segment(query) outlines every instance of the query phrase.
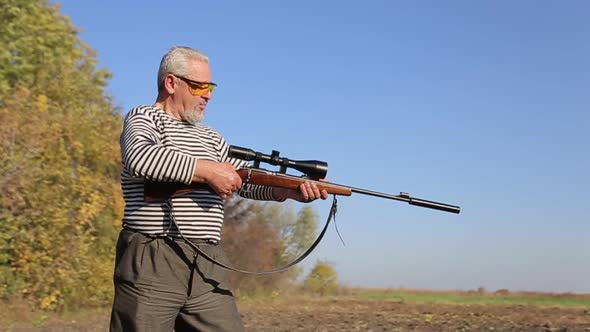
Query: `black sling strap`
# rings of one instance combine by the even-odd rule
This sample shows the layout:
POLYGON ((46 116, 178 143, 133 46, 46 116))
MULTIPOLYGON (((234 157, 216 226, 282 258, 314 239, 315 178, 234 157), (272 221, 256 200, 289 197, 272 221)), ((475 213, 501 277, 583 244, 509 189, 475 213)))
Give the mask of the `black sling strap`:
POLYGON ((181 231, 176 221, 173 208, 170 199, 166 200, 166 204, 169 209, 170 217, 171 221, 176 227, 181 237, 199 254, 211 262, 219 266, 229 270, 246 274, 259 275, 273 274, 274 273, 282 272, 292 267, 300 262, 312 252, 320 242, 327 230, 330 222, 333 218, 335 220, 337 209, 337 202, 336 195, 334 195, 333 200, 328 217, 322 230, 316 239, 307 250, 293 261, 283 267, 274 270, 264 271, 248 271, 239 269, 224 263, 220 262, 209 256, 187 238, 184 235, 181 231))

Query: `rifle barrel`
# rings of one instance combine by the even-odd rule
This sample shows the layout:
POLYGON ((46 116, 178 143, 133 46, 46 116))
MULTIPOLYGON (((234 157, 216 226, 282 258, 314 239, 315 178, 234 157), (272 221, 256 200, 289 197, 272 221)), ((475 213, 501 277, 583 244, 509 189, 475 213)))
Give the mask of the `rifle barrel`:
POLYGON ((461 210, 459 206, 451 205, 449 204, 431 201, 418 198, 412 197, 407 193, 400 193, 400 195, 396 195, 384 193, 358 188, 349 187, 352 192, 362 194, 384 198, 406 202, 412 205, 414 205, 434 209, 444 211, 458 214, 461 210))

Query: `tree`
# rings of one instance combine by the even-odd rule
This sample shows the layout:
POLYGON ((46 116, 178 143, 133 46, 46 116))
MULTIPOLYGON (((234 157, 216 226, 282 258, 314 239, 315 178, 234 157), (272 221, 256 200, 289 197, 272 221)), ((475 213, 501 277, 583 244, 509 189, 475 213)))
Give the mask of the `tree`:
MULTIPOLYGON (((285 265, 301 254, 311 243, 315 237, 317 229, 317 215, 312 207, 305 207, 296 215, 292 205, 287 203, 261 202, 242 199, 235 196, 226 203, 226 212, 223 231, 223 245, 232 263, 236 267, 247 270, 271 270, 285 265)), ((300 271, 297 266, 281 273, 259 276, 254 276, 237 273, 232 274, 230 280, 235 290, 241 294, 269 293, 292 284, 300 271)))
POLYGON ((121 217, 123 204, 118 181, 120 162, 118 147, 121 117, 104 89, 110 74, 105 70, 96 68, 96 53, 79 39, 78 32, 67 17, 60 14, 58 6, 42 0, 4 0, 0 6, 0 86, 0 185, 4 189, 0 201, 0 297, 6 298, 20 294, 44 308, 50 309, 87 304, 109 303, 112 296, 112 265, 118 221, 121 217))
POLYGON ((325 261, 318 261, 305 279, 303 285, 305 291, 322 296, 336 294, 339 288, 336 271, 331 264, 325 261))
POLYGON ((298 212, 297 219, 285 220, 283 228, 283 237, 286 244, 285 255, 285 260, 291 260, 298 256, 311 245, 314 240, 315 240, 318 226, 318 216, 316 210, 309 206, 305 206, 298 212))

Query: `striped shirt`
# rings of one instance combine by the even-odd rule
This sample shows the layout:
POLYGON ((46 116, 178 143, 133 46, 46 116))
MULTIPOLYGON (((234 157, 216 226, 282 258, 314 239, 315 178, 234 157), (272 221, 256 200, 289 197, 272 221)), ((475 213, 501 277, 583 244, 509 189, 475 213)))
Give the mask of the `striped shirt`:
MULTIPOLYGON (((179 236, 178 231, 170 220, 169 212, 164 201, 144 202, 144 179, 149 180, 190 184, 199 160, 206 160, 218 162, 228 162, 238 169, 249 165, 246 161, 228 157, 228 146, 223 137, 213 129, 203 124, 193 125, 187 122, 175 119, 156 106, 137 106, 126 115, 120 141, 123 166, 121 177, 121 182, 125 206, 124 216, 122 222, 124 227, 146 234, 179 236)), ((216 194, 205 190, 198 190, 181 196, 170 199, 176 223, 185 237, 196 239, 208 239, 220 241, 224 212, 223 200, 216 194)), ((276 200, 273 196, 271 187, 248 185, 241 195, 246 198, 262 200, 276 200)))

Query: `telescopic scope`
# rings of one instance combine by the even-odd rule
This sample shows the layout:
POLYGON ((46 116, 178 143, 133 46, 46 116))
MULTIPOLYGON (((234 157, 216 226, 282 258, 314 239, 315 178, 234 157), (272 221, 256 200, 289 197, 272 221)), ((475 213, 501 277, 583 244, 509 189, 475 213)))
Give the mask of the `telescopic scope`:
POLYGON ((261 161, 276 166, 280 166, 280 172, 286 175, 286 169, 291 168, 301 172, 311 179, 316 180, 322 179, 326 177, 328 169, 328 165, 327 162, 315 160, 291 160, 287 158, 279 157, 280 152, 275 150, 272 151, 271 155, 264 154, 251 149, 237 146, 229 146, 229 157, 250 161, 254 161, 253 168, 258 168, 261 161))

